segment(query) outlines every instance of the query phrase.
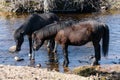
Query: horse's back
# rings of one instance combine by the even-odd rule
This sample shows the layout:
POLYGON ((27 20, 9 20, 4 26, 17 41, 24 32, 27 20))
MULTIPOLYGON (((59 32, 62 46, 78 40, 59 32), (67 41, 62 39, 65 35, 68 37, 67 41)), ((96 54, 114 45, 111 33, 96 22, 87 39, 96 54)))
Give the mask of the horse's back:
POLYGON ((54 22, 55 21, 59 21, 59 18, 56 14, 52 13, 47 13, 39 14, 35 13, 35 14, 30 15, 22 25, 21 27, 23 27, 27 35, 29 32, 30 34, 37 30, 41 29, 43 27, 54 22))
POLYGON ((84 25, 89 24, 95 26, 103 23, 93 20, 88 20, 86 21, 79 21, 80 26, 81 25, 84 25))
POLYGON ((81 45, 86 43, 90 41, 92 41, 92 39, 97 37, 101 35, 100 34, 104 33, 102 32, 104 31, 102 25, 103 27, 103 23, 95 21, 93 21, 89 20, 91 21, 87 21, 79 22, 75 23, 69 27, 66 27, 58 32, 56 38, 56 39, 63 41, 66 40, 64 41, 68 41, 72 44, 77 44, 81 45), (64 37, 61 39, 57 39, 61 37, 60 36, 64 37), (65 40, 62 40, 63 39, 65 40))
POLYGON ((59 21, 59 18, 56 14, 52 13, 44 13, 42 14, 38 14, 39 17, 45 20, 50 20, 54 19, 55 21, 59 21))
POLYGON ((31 21, 44 20, 51 20, 49 19, 53 18, 57 21, 59 21, 59 18, 56 14, 52 13, 45 13, 39 14, 35 13, 31 15, 30 15, 27 20, 27 21, 31 21))
POLYGON ((93 31, 102 30, 106 27, 108 26, 105 24, 105 23, 93 20, 89 20, 87 21, 80 22, 76 24, 75 25, 75 26, 79 26, 79 28, 88 28, 90 30, 91 29, 93 31))

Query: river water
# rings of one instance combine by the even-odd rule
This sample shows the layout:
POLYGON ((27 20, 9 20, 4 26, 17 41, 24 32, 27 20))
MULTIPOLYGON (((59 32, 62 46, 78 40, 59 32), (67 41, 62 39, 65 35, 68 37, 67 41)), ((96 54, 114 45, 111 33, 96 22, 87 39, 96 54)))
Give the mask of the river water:
MULTIPOLYGON (((25 66, 29 66, 34 65, 41 64, 42 68, 54 69, 58 71, 63 72, 67 70, 62 66, 63 58, 63 56, 61 46, 58 46, 58 50, 57 54, 58 62, 57 64, 53 63, 50 63, 49 60, 48 54, 46 49, 46 45, 42 46, 35 54, 35 64, 32 64, 30 61, 28 56, 29 48, 27 37, 25 35, 25 40, 22 46, 22 48, 20 52, 18 53, 10 53, 8 49, 12 46, 15 45, 14 39, 13 38, 13 34, 16 29, 25 21, 25 18, 29 15, 20 15, 18 16, 7 13, 0 13, 0 64, 8 65, 25 66), (20 61, 20 62, 15 61, 14 58, 16 56, 18 56, 24 58, 24 61, 20 61)), ((110 32, 110 37, 109 52, 108 57, 102 57, 101 61, 100 62, 101 65, 106 64, 120 64, 120 27, 120 11, 109 11, 111 12, 101 13, 83 14, 58 14, 61 19, 67 19, 84 20, 95 20, 100 21, 105 23, 109 26, 110 32)), ((69 51, 69 57, 70 63, 68 69, 72 70, 74 68, 79 66, 88 65, 92 62, 92 59, 89 58, 93 55, 94 55, 94 51, 93 47, 91 43, 88 43, 88 44, 81 46, 69 46, 68 53, 69 51)))

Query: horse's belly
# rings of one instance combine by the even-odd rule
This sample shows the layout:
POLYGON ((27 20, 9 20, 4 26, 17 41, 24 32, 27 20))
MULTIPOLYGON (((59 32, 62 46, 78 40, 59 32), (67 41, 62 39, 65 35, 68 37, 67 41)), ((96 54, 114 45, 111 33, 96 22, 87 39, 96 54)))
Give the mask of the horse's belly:
POLYGON ((90 41, 76 41, 68 43, 71 45, 78 46, 79 46, 83 45, 89 42, 90 41))
POLYGON ((91 41, 90 35, 89 35, 85 32, 77 32, 75 33, 71 33, 69 36, 69 40, 72 45, 79 45, 77 46, 83 45, 90 41, 91 41))

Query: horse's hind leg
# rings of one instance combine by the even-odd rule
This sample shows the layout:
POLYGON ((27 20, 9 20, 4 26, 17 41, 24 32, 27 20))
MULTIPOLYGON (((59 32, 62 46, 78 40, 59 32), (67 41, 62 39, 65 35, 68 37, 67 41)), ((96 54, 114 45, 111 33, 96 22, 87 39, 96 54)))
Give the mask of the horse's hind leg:
POLYGON ((99 65, 99 60, 101 59, 100 48, 100 44, 98 43, 93 43, 95 52, 95 59, 92 65, 99 65))
POLYGON ((68 50, 68 45, 65 46, 65 45, 62 46, 63 50, 64 58, 63 66, 68 67, 69 61, 68 56, 68 52, 67 48, 68 50))

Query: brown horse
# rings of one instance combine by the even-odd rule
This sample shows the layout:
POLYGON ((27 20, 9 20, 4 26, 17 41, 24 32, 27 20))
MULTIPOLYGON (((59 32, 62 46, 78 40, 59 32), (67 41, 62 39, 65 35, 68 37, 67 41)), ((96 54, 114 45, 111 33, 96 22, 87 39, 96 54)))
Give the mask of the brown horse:
POLYGON ((34 42, 33 46, 34 50, 38 50, 41 47, 45 40, 52 38, 54 38, 56 42, 62 46, 63 50, 64 57, 64 61, 63 65, 66 66, 68 66, 69 62, 68 55, 68 47, 69 45, 80 46, 86 44, 88 42, 92 41, 94 47, 95 53, 95 62, 94 60, 93 65, 98 65, 101 58, 100 43, 101 38, 102 40, 102 48, 103 54, 105 57, 108 53, 109 41, 109 29, 107 25, 106 24, 95 21, 86 21, 82 22, 68 21, 63 22, 65 21, 58 23, 56 23, 52 24, 45 27, 38 31, 34 32, 34 34, 32 35, 34 42))

